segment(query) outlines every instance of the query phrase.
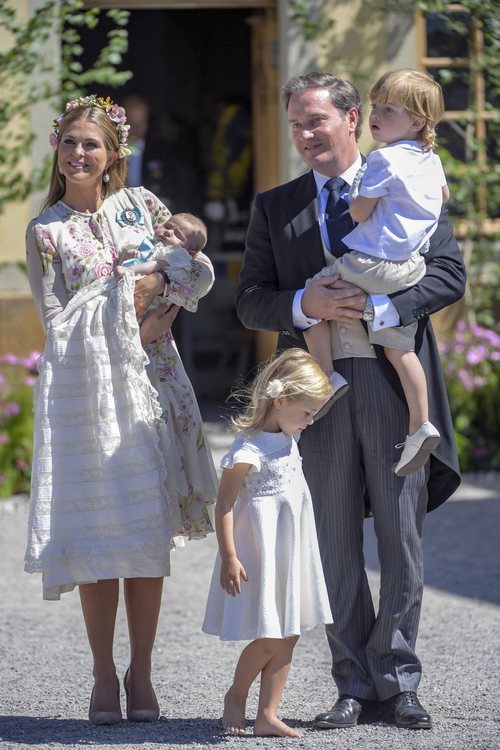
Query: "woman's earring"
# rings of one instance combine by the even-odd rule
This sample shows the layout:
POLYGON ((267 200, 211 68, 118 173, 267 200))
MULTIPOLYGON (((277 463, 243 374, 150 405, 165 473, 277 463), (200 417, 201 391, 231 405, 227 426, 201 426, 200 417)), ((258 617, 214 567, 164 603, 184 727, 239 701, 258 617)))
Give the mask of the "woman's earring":
POLYGON ((107 184, 110 181, 110 177, 106 169, 103 174, 102 179, 103 182, 107 184))

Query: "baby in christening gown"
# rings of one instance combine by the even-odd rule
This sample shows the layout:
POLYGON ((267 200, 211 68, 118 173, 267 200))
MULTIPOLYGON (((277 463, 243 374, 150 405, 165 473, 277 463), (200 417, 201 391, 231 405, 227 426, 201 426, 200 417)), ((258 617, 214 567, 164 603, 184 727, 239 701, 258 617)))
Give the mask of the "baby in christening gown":
POLYGON ((143 275, 158 271, 165 276, 165 291, 163 296, 171 303, 180 305, 191 312, 197 311, 198 294, 193 292, 190 281, 192 277, 192 260, 205 247, 207 240, 207 232, 205 224, 198 217, 188 213, 176 213, 154 234, 154 239, 146 238, 138 248, 126 248, 122 253, 115 269, 115 275, 120 278, 125 274, 132 272, 136 275, 143 275))

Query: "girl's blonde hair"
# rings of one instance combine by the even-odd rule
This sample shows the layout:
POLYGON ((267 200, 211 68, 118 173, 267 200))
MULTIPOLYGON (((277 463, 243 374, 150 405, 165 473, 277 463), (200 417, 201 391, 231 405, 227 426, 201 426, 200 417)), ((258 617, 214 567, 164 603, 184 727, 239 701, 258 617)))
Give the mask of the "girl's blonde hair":
POLYGON ((411 69, 401 69, 386 73, 374 84, 369 93, 370 99, 386 104, 396 99, 411 117, 425 117, 425 124, 416 138, 424 150, 430 150, 434 148, 436 139, 435 127, 444 114, 444 101, 441 87, 431 75, 423 72, 411 69))
MULTIPOLYGON (((67 128, 78 119, 85 119, 97 126, 101 129, 106 150, 108 154, 113 153, 117 155, 120 146, 116 126, 101 107, 82 105, 67 111, 61 121, 57 136, 60 144, 67 128)), ((58 172, 58 151, 54 152, 49 192, 41 210, 43 211, 55 204, 62 198, 66 190, 66 178, 58 172)), ((127 169, 126 158, 119 159, 115 157, 107 170, 110 179, 106 186, 103 182, 107 195, 120 188, 124 187, 127 169)))
POLYGON ((275 355, 261 365, 251 385, 246 389, 241 390, 234 395, 238 398, 243 398, 248 402, 246 408, 238 415, 230 420, 235 429, 252 433, 262 430, 274 405, 274 399, 278 394, 292 401, 296 401, 308 399, 322 403, 331 395, 331 387, 329 379, 317 361, 307 352, 299 348, 291 348, 278 355, 275 355))

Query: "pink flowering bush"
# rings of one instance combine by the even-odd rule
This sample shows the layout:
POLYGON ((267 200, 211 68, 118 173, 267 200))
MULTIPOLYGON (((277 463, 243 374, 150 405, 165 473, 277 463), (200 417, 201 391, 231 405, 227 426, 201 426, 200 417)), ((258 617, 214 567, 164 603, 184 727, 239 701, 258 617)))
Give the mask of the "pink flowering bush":
POLYGON ((464 321, 460 321, 457 326, 454 340, 439 344, 454 425, 461 468, 465 471, 480 471, 500 470, 500 335, 493 330, 475 324, 469 325, 464 321))
POLYGON ((0 357, 0 498, 9 497, 17 493, 29 493, 31 470, 33 434, 33 387, 36 381, 36 362, 41 353, 33 351, 28 357, 19 357, 10 353, 0 357))

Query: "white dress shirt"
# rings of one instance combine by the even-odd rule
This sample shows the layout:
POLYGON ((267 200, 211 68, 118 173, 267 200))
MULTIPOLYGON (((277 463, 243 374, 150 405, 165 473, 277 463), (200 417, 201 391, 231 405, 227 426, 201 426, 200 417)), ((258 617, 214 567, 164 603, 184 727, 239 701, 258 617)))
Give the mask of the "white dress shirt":
MULTIPOLYGON (((399 314, 390 299, 387 295, 372 295, 371 299, 374 307, 374 318, 372 325, 374 330, 400 325, 399 314)), ((329 241, 325 219, 328 190, 324 189, 326 182, 331 178, 313 170, 314 177, 317 189, 317 214, 323 243, 329 253, 329 241)), ((293 302, 292 312, 294 325, 299 330, 304 330, 319 322, 319 319, 306 316, 303 312, 301 302, 305 288, 296 291, 293 302)), ((355 162, 343 173, 339 175, 347 184, 341 196, 347 201, 349 189, 362 162, 360 153, 355 162)))

